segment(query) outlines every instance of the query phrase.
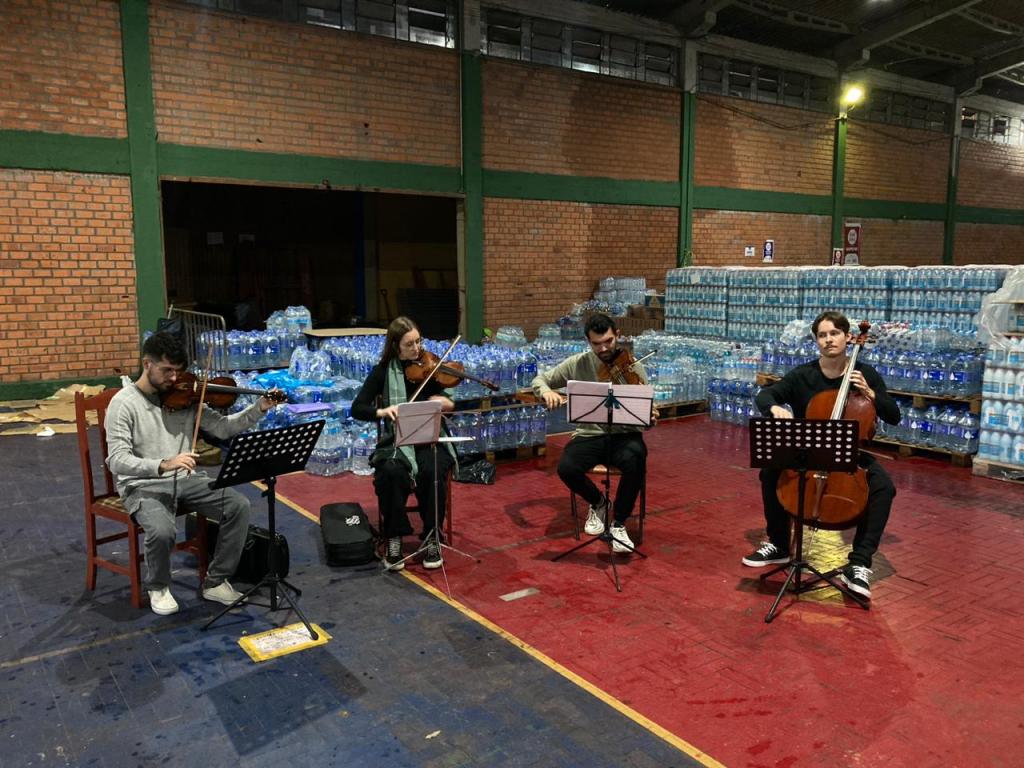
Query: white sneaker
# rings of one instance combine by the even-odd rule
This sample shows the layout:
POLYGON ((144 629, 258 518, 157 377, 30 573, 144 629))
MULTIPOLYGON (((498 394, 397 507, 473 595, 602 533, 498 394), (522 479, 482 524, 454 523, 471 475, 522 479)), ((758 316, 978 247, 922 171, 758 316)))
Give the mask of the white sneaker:
POLYGON ((628 534, 625 527, 613 524, 610 529, 610 533, 613 538, 612 545, 612 551, 616 553, 631 553, 635 546, 628 534))
POLYGON ((607 503, 603 501, 597 506, 590 506, 587 519, 584 526, 585 533, 589 535, 598 535, 604 532, 605 518, 607 511, 607 503))
POLYGON ((215 587, 202 589, 202 594, 203 598, 210 601, 214 601, 226 605, 230 605, 243 596, 241 592, 236 591, 228 581, 225 581, 215 587))
POLYGON ((159 615, 168 615, 176 613, 179 609, 179 605, 171 593, 168 587, 158 590, 151 590, 148 592, 152 611, 159 615))

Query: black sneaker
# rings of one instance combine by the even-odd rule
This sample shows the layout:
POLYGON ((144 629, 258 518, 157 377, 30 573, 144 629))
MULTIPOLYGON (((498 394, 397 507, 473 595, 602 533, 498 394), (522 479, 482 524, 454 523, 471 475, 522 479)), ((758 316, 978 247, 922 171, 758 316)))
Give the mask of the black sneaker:
POLYGON ((402 537, 394 537, 388 539, 387 549, 384 560, 386 570, 399 571, 404 569, 402 545, 402 537))
POLYGON ((872 574, 872 570, 862 565, 857 565, 851 564, 844 567, 839 575, 840 580, 853 592, 867 599, 871 599, 870 582, 870 578, 872 574))
POLYGON ((427 544, 423 560, 423 566, 427 569, 435 569, 439 568, 444 564, 438 543, 432 538, 427 544))
POLYGON ((789 562, 791 558, 788 552, 783 552, 770 542, 762 542, 762 544, 753 552, 742 559, 742 563, 747 566, 754 567, 762 567, 772 564, 780 564, 789 562))

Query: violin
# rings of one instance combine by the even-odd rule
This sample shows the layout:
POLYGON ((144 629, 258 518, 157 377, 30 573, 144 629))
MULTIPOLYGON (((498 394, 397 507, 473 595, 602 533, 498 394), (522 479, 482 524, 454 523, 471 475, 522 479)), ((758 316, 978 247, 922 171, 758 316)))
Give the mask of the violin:
MULTIPOLYGON (((800 473, 794 470, 784 470, 777 481, 776 493, 781 504, 790 514, 806 525, 829 530, 840 530, 853 526, 865 512, 868 498, 868 487, 865 469, 859 468, 853 472, 814 472, 810 479, 814 481, 810 492, 805 494, 803 511, 799 509, 799 485, 800 473)), ((859 351, 866 341, 870 324, 865 321, 859 324, 860 334, 853 339, 853 348, 839 388, 825 390, 814 395, 808 404, 804 418, 824 420, 856 420, 859 425, 859 437, 862 443, 870 440, 875 433, 876 413, 874 402, 856 389, 850 391, 850 382, 859 351)))
POLYGON ((172 411, 185 409, 201 401, 215 408, 227 408, 233 405, 239 395, 248 394, 264 397, 278 403, 288 402, 286 393, 280 390, 265 391, 237 387, 234 379, 227 376, 218 376, 201 380, 191 373, 186 371, 178 374, 175 382, 171 389, 161 394, 161 406, 172 411))
POLYGON ((464 378, 481 384, 492 391, 498 391, 499 387, 494 383, 466 372, 462 363, 455 361, 442 362, 442 359, 423 348, 418 359, 409 362, 405 367, 405 375, 407 380, 412 383, 421 385, 433 377, 443 388, 449 388, 458 385, 464 378))
POLYGON ((598 380, 615 384, 629 384, 634 385, 643 383, 638 372, 634 368, 639 363, 655 354, 657 350, 650 352, 637 360, 630 351, 619 348, 616 353, 611 363, 604 363, 598 371, 598 380))

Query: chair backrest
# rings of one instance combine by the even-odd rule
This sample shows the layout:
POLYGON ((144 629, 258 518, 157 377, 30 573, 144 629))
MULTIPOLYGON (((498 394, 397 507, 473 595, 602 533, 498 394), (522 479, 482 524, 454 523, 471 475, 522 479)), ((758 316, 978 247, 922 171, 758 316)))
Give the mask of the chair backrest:
POLYGON ((104 420, 110 401, 120 388, 109 388, 92 397, 85 397, 82 392, 75 392, 75 410, 79 452, 86 504, 90 506, 99 496, 115 494, 115 489, 113 477, 106 463, 107 455, 107 442, 104 420), (102 465, 105 484, 105 490, 98 494, 96 492, 88 430, 87 413, 94 412, 98 420, 100 461, 102 465))

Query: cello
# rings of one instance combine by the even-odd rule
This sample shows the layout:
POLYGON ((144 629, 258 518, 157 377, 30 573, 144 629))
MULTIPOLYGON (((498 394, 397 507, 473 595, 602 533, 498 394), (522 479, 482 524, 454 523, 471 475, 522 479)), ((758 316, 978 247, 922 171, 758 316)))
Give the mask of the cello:
MULTIPOLYGON (((828 530, 840 530, 853 526, 865 512, 868 498, 868 484, 865 468, 859 467, 855 472, 811 472, 809 492, 805 494, 803 509, 799 509, 800 472, 786 469, 780 474, 776 488, 776 494, 783 508, 801 524, 828 530)), ((856 420, 859 425, 859 435, 862 442, 870 440, 875 433, 876 411, 872 400, 856 390, 851 391, 850 383, 860 349, 866 341, 870 324, 864 321, 859 324, 860 334, 853 339, 853 346, 839 388, 821 391, 813 396, 807 406, 805 418, 825 420, 856 420)))

